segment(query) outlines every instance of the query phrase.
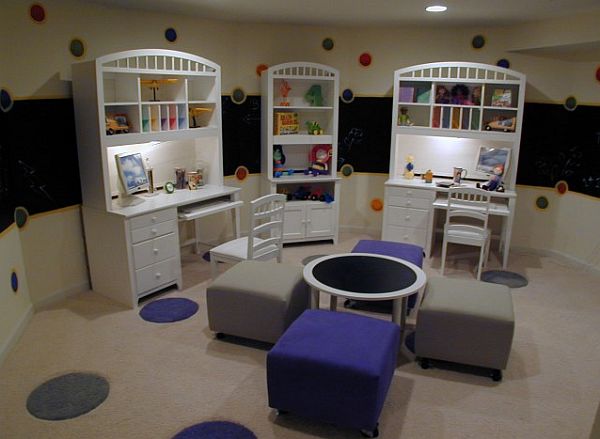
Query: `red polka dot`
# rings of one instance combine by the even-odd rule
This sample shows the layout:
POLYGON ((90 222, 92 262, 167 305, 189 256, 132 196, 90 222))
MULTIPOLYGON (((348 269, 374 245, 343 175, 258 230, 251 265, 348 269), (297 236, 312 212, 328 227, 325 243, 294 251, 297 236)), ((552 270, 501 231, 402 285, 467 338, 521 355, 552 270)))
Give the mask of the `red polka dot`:
POLYGON ((359 61, 362 66, 368 66, 370 65, 372 61, 372 57, 369 53, 365 52, 366 53, 361 54, 359 58, 359 61))
POLYGON ((33 4, 30 8, 30 15, 33 20, 37 22, 43 22, 45 19, 45 12, 44 7, 38 4, 33 4))

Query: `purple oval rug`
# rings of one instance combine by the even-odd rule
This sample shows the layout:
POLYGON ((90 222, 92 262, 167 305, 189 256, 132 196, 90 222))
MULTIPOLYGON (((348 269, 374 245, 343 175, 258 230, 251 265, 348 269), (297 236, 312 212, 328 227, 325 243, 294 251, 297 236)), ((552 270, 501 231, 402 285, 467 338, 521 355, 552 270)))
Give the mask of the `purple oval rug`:
POLYGON ((242 425, 226 421, 210 421, 194 425, 186 428, 175 435, 172 439, 257 439, 256 435, 251 431, 242 425))
POLYGON ((153 301, 147 304, 141 309, 139 314, 144 320, 156 323, 166 323, 178 321, 186 319, 194 315, 198 310, 198 304, 191 300, 184 298, 166 298, 153 301))

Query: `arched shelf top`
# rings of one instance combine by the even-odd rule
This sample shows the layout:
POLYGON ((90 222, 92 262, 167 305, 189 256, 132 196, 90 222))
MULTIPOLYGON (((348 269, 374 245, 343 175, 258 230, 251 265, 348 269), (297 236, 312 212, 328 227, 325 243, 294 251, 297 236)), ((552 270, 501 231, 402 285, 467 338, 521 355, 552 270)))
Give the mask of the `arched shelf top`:
POLYGON ((400 69, 395 71, 396 76, 402 79, 412 79, 424 81, 445 81, 486 82, 501 81, 507 83, 521 83, 525 81, 525 75, 517 71, 497 66, 479 63, 461 62, 441 62, 437 63, 432 63, 422 64, 400 69))
POLYGON ((97 58, 96 63, 105 72, 131 73, 148 74, 165 74, 188 75, 196 76, 200 75, 215 76, 219 74, 220 69, 219 65, 209 60, 198 56, 183 52, 163 49, 141 49, 139 50, 123 51, 97 58))
POLYGON ((299 78, 322 79, 335 79, 339 77, 339 71, 333 67, 317 63, 303 62, 290 62, 273 66, 269 68, 270 74, 274 77, 292 77, 299 78))

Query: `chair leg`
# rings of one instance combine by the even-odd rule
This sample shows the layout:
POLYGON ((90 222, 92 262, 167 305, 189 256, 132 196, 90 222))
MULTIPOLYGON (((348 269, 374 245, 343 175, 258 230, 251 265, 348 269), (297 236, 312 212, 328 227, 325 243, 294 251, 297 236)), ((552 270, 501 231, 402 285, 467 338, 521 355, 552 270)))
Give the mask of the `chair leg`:
POLYGON ((487 245, 485 244, 481 246, 479 262, 478 266, 477 279, 479 281, 481 277, 482 268, 484 264, 486 253, 487 245))
POLYGON ((211 253, 210 256, 211 272, 211 276, 214 281, 218 275, 218 262, 216 257, 211 253))
POLYGON ((442 249, 441 264, 441 274, 443 277, 445 268, 445 263, 447 248, 447 241, 444 237, 442 249))

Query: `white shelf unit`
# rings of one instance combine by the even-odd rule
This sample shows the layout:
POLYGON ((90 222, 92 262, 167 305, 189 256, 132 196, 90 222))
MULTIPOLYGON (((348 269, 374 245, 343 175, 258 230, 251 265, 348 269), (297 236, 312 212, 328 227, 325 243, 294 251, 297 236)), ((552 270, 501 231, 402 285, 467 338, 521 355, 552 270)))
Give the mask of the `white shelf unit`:
POLYGON ((221 78, 219 65, 209 60, 187 53, 158 49, 141 49, 110 54, 91 61, 73 64, 73 90, 82 196, 84 228, 92 289, 129 306, 135 306, 140 298, 173 284, 181 287, 180 248, 178 226, 180 206, 223 194, 222 134, 221 129, 221 78), (134 196, 132 205, 126 206, 119 196, 115 155, 124 152, 140 152, 153 169, 155 187, 162 187, 166 181, 175 181, 175 167, 195 170, 202 162, 207 189, 197 191, 179 190, 170 195, 162 192, 152 197, 134 196), (116 117, 127 120, 128 132, 107 133, 106 119, 116 117))
POLYGON ((284 242, 296 242, 322 240, 332 240, 337 243, 340 193, 340 180, 337 176, 338 112, 339 106, 339 71, 329 66, 306 62, 291 62, 273 66, 263 72, 261 80, 262 136, 262 181, 263 193, 288 193, 284 222, 284 242), (319 144, 330 150, 330 157, 327 163, 327 170, 318 175, 305 174, 311 165, 311 151, 319 144), (298 124, 298 132, 293 134, 280 134, 277 130, 276 118, 278 113, 296 113, 298 124), (273 145, 281 146, 286 157, 285 170, 293 169, 294 173, 290 176, 286 171, 280 176, 274 176, 273 145), (316 121, 323 131, 318 134, 309 134, 307 122, 316 121), (311 90, 320 89, 321 101, 310 101, 305 95, 311 90), (332 195, 333 201, 329 203, 319 200, 318 195, 332 195), (287 97, 282 96, 280 90, 286 83, 289 89, 287 97), (300 195, 309 191, 308 199, 303 200, 300 195))
MULTIPOLYGON (((390 160, 390 179, 386 182, 382 239, 422 245, 428 253, 432 237, 433 215, 431 185, 415 185, 413 180, 404 179, 406 156, 414 156, 415 179, 428 170, 432 170, 436 177, 452 177, 453 167, 461 167, 467 170, 467 179, 486 181, 489 176, 476 171, 475 166, 480 146, 510 148, 510 163, 503 177, 504 187, 508 190, 514 190, 516 181, 525 95, 526 76, 518 72, 491 65, 461 62, 442 62, 418 65, 396 70, 394 74, 393 114, 392 118, 390 160), (402 125, 402 108, 407 110, 411 125, 402 125), (510 121, 510 128, 506 129, 492 122, 510 121), (452 90, 467 92, 462 100, 458 95, 452 96, 452 90), (446 100, 437 95, 443 87, 448 92, 446 100)), ((514 199, 506 227, 509 231, 514 214, 514 199)))

